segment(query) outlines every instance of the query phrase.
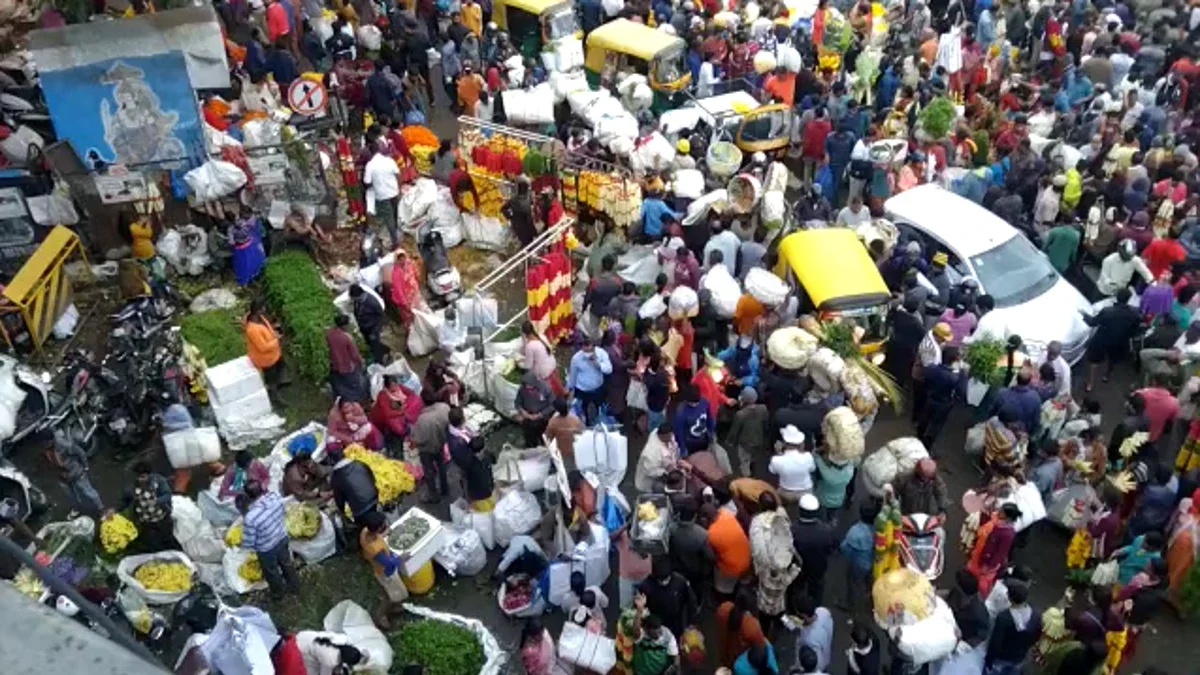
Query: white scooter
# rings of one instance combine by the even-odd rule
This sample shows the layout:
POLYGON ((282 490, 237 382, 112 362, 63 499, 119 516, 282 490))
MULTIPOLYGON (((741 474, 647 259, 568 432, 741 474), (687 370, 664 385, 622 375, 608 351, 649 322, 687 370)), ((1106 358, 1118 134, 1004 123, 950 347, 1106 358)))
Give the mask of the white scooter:
POLYGON ((944 564, 944 516, 919 513, 902 516, 901 528, 899 534, 899 554, 901 562, 907 567, 923 575, 931 581, 936 580, 942 572, 944 564))

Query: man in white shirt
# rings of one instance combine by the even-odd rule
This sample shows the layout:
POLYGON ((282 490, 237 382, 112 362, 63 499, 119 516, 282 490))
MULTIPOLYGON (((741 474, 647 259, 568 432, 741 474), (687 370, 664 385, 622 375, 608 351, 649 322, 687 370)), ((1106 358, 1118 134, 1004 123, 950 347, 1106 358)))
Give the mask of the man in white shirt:
POLYGON ((377 223, 381 223, 386 227, 391 239, 393 247, 398 247, 400 243, 397 221, 397 205, 399 194, 399 180, 400 170, 394 159, 382 151, 382 144, 377 143, 375 154, 365 166, 363 174, 363 182, 367 189, 367 198, 368 212, 375 215, 377 223))
POLYGON ((811 494, 813 487, 812 473, 816 470, 815 461, 811 453, 804 449, 805 435, 795 425, 787 425, 781 431, 782 445, 769 463, 769 472, 779 477, 779 496, 784 503, 797 503, 802 495, 811 494))
POLYGON ((869 222, 871 218, 870 211, 864 207, 861 196, 856 195, 851 197, 847 205, 839 211, 836 220, 838 225, 854 229, 859 225, 869 222))
POLYGON ((1051 341, 1047 347, 1046 358, 1045 362, 1050 364, 1054 369, 1058 395, 1066 394, 1070 394, 1071 390, 1071 370, 1069 365, 1062 355, 1062 344, 1058 341, 1051 341))
POLYGON ((1143 260, 1136 255, 1136 243, 1130 240, 1125 240, 1120 243, 1117 251, 1109 255, 1103 260, 1100 273, 1096 283, 1098 292, 1106 296, 1114 296, 1119 289, 1128 287, 1134 273, 1139 274, 1148 284, 1153 280, 1153 276, 1143 260))
POLYGON ((703 262, 707 264, 709 260, 709 255, 714 249, 722 253, 722 263, 729 272, 730 276, 736 277, 737 255, 741 242, 737 235, 725 227, 721 221, 717 220, 711 224, 713 235, 706 244, 703 252, 704 256, 703 262))

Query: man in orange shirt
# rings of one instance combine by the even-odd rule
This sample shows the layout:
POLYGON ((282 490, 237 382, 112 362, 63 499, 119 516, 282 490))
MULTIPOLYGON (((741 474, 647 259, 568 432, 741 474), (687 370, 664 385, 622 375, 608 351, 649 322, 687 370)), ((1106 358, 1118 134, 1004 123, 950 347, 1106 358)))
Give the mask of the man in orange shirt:
POLYGON ((278 335, 265 315, 261 302, 257 301, 252 304, 244 323, 247 354, 252 362, 262 373, 268 385, 273 387, 280 384, 283 366, 278 335))
POLYGON ((701 514, 702 522, 707 523, 708 541, 716 557, 716 571, 714 585, 718 594, 728 596, 732 594, 738 582, 750 570, 751 558, 749 540, 736 516, 731 510, 708 503, 703 506, 701 514))
POLYGON ((458 80, 457 87, 458 102, 464 115, 474 115, 475 108, 486 85, 482 77, 474 72, 471 64, 464 63, 462 73, 458 80))
POLYGON ((767 77, 763 86, 764 91, 771 95, 773 99, 778 99, 783 103, 790 107, 794 105, 796 74, 789 72, 784 68, 780 67, 775 70, 774 73, 767 77))

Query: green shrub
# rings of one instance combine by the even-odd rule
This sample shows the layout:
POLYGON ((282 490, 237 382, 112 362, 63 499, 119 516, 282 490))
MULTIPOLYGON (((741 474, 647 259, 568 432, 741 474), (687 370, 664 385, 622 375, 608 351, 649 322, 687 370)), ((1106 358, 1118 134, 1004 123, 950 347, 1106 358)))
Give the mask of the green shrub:
POLYGON ((267 258, 263 276, 267 303, 282 322, 287 337, 285 344, 294 367, 306 378, 314 382, 322 382, 329 375, 329 363, 325 332, 333 326, 335 311, 330 291, 324 285, 318 266, 305 251, 287 251, 267 258))
POLYGON ((918 114, 918 119, 921 126, 930 139, 936 141, 945 138, 950 131, 957 116, 957 112, 954 103, 945 97, 936 97, 927 104, 918 114))
POLYGON ((423 666, 427 675, 465 675, 479 672, 485 662, 482 648, 473 634, 466 629, 450 623, 429 619, 425 619, 405 624, 399 632, 389 635, 389 641, 395 653, 394 661, 396 665, 418 664, 423 666))
POLYGON ((242 356, 246 354, 245 340, 240 325, 240 314, 234 309, 215 309, 188 315, 181 320, 182 337, 189 343, 196 347, 209 365, 214 366, 242 356))

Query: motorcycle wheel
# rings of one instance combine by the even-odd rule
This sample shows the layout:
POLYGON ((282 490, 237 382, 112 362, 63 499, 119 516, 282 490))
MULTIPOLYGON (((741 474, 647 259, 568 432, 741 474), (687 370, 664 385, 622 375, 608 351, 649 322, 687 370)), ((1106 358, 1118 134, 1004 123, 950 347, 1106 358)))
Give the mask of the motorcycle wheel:
POLYGON ((30 513, 29 517, 32 519, 39 517, 50 509, 51 503, 42 490, 36 487, 31 486, 28 491, 29 499, 30 513))

